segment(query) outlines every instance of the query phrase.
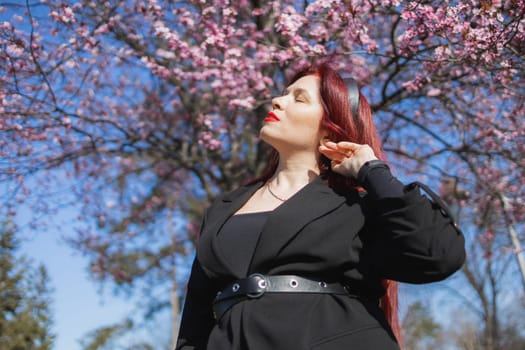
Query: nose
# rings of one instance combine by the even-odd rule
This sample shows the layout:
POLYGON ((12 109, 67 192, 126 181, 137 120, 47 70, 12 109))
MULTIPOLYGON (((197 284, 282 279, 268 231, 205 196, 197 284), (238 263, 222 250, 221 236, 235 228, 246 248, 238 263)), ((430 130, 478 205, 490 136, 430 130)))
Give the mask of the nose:
POLYGON ((274 97, 272 100, 272 105, 273 109, 282 109, 283 105, 282 106, 281 96, 279 97, 274 97))

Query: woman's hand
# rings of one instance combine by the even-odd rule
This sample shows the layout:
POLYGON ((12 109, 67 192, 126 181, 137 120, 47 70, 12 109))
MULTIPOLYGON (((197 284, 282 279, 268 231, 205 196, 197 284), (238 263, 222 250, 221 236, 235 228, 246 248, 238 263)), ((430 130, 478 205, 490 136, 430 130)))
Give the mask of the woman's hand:
POLYGON ((336 143, 331 141, 322 141, 319 147, 319 152, 331 160, 331 167, 333 171, 347 177, 357 178, 358 172, 365 163, 369 161, 378 159, 375 155, 371 147, 366 144, 360 144, 344 141, 336 143))

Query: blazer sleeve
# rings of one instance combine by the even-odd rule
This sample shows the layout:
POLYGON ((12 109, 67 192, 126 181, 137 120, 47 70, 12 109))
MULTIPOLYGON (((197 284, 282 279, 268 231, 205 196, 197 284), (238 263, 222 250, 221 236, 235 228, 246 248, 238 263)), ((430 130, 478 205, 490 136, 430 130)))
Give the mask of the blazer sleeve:
POLYGON ((212 310, 212 303, 215 296, 215 290, 212 282, 204 272, 197 258, 195 258, 188 283, 187 292, 182 315, 181 324, 175 350, 205 350, 209 335, 215 323, 212 310))
POLYGON ((365 235, 365 240, 369 246, 369 262, 372 268, 381 278, 410 283, 424 283, 442 280, 460 269, 465 259, 465 244, 463 235, 453 219, 449 209, 434 192, 420 182, 416 182, 404 187, 402 195, 398 197, 383 198, 369 201, 368 206, 371 213, 367 225, 370 229, 365 235), (422 190, 427 192, 428 196, 420 194, 422 190))

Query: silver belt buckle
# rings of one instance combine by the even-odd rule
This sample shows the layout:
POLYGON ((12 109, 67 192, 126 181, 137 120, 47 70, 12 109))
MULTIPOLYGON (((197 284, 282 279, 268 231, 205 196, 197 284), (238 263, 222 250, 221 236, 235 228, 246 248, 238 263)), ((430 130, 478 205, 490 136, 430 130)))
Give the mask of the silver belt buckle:
POLYGON ((259 273, 253 273, 255 274, 251 274, 248 278, 252 279, 253 278, 259 278, 257 285, 260 289, 260 291, 253 293, 248 293, 246 294, 248 298, 258 298, 262 296, 265 292, 268 285, 268 283, 265 276, 259 273))

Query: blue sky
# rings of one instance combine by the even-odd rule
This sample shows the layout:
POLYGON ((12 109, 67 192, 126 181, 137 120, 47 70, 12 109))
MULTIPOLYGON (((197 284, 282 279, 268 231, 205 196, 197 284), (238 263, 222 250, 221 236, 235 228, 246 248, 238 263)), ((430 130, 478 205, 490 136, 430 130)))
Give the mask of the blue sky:
MULTIPOLYGON (((36 263, 41 263, 45 265, 51 278, 51 286, 54 290, 52 295, 53 303, 54 325, 53 329, 57 337, 54 348, 56 350, 81 350, 79 340, 90 331, 98 327, 120 321, 135 307, 133 301, 112 295, 109 287, 101 290, 99 286, 89 279, 86 267, 86 260, 60 239, 66 232, 53 232, 49 231, 32 233, 33 237, 22 243, 21 253, 32 259, 36 263)), ((64 226, 64 230, 71 229, 64 226)))

